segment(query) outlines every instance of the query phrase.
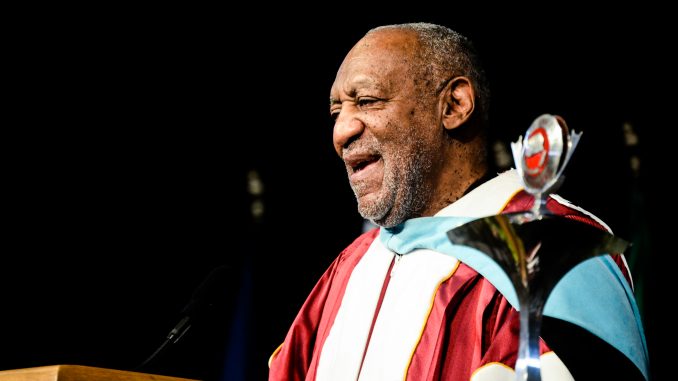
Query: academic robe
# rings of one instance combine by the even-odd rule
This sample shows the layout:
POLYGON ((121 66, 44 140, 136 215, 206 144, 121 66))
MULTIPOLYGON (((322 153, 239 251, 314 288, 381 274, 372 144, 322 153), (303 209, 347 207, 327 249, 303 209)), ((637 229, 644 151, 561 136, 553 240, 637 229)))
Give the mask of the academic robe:
MULTIPOLYGON (((515 298, 498 277, 488 275, 487 267, 474 260, 483 254, 462 255, 466 262, 456 259, 455 254, 464 254, 458 249, 441 248, 449 243, 444 233, 446 216, 474 218, 505 212, 529 210, 534 199, 522 190, 515 171, 509 171, 481 185, 427 221, 440 227, 438 233, 426 226, 423 233, 432 244, 406 248, 413 229, 408 227, 422 221, 410 221, 394 229, 375 229, 360 236, 338 256, 313 289, 294 321, 283 343, 271 356, 269 380, 513 380, 519 337, 519 314, 509 301, 515 298)), ((647 355, 637 343, 610 344, 587 332, 592 328, 595 333, 599 322, 580 323, 579 314, 573 318, 566 316, 562 320, 545 321, 541 344, 542 376, 544 380, 571 380, 575 369, 577 380, 599 373, 609 377, 616 369, 627 379, 647 377, 647 355), (641 360, 629 361, 629 352, 641 360), (566 352, 565 365, 559 355, 566 352), (596 353, 581 355, 594 348, 596 353), (546 335, 550 325, 554 334, 546 335)), ((555 214, 609 230, 601 221, 554 195, 547 202, 548 209, 555 214)), ((609 255, 609 262, 618 265, 622 278, 629 276, 622 254, 609 255)), ((635 321, 627 330, 639 337, 643 347, 642 327, 635 321)), ((599 336, 615 341, 619 330, 607 334, 604 328, 599 336)))

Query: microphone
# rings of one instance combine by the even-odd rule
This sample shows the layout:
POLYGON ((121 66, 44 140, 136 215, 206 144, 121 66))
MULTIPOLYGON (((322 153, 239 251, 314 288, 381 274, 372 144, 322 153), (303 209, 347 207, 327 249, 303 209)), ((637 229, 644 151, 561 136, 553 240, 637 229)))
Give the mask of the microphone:
POLYGON ((232 270, 230 266, 222 265, 212 270, 208 275, 194 291, 190 300, 182 310, 181 313, 182 318, 179 321, 170 331, 161 345, 143 362, 134 369, 142 369, 161 354, 164 353, 171 344, 176 344, 186 333, 191 328, 193 323, 217 305, 224 302, 224 287, 229 277, 227 276, 232 270))

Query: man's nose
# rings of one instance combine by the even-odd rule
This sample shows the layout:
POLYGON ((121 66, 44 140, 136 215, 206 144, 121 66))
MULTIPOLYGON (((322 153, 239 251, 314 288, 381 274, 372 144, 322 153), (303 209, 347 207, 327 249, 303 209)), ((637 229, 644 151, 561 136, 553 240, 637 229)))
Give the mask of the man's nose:
POLYGON ((353 114, 342 111, 338 116, 335 123, 333 133, 333 138, 335 149, 340 156, 343 149, 345 149, 349 144, 360 136, 364 130, 365 126, 364 123, 353 114))

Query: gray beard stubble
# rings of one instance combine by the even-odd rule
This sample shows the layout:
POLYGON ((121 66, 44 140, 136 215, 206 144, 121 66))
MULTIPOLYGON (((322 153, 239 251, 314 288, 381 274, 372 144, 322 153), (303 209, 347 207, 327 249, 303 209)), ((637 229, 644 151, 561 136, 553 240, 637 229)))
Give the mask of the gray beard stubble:
POLYGON ((400 143, 405 147, 409 146, 413 148, 409 153, 402 150, 393 152, 388 158, 381 157, 384 162, 384 177, 382 185, 383 197, 375 202, 366 204, 361 203, 358 196, 361 192, 358 186, 351 185, 358 202, 358 210, 362 217, 370 220, 376 224, 387 228, 395 226, 410 218, 418 217, 431 198, 430 186, 424 180, 432 168, 430 150, 421 138, 409 136, 407 141, 400 143))

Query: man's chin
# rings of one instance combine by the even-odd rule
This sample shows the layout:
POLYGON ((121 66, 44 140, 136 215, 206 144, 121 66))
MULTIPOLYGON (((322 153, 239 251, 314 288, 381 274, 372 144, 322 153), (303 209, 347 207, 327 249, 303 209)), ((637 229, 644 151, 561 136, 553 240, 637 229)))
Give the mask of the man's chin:
POLYGON ((381 227, 387 228, 391 228, 398 225, 400 222, 397 221, 393 218, 392 217, 390 213, 387 213, 386 215, 378 219, 369 219, 371 222, 381 227))
POLYGON ((399 224, 405 219, 400 214, 404 211, 400 208, 396 208, 395 203, 391 202, 392 203, 387 202, 383 199, 378 200, 361 198, 358 202, 358 210, 362 217, 371 221, 375 224, 386 228, 390 228, 399 224))
POLYGON ((383 219, 390 209, 390 207, 384 204, 383 200, 379 199, 372 194, 358 198, 358 210, 363 218, 371 220, 376 223, 376 221, 383 219))

